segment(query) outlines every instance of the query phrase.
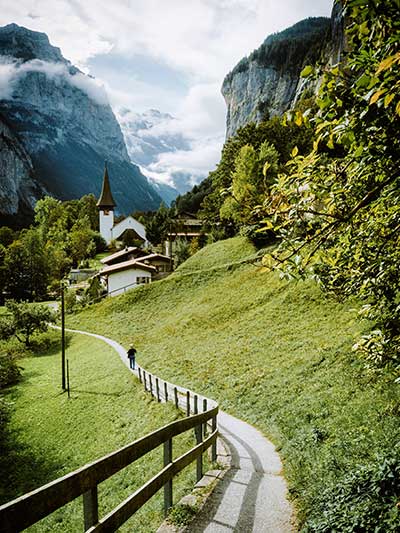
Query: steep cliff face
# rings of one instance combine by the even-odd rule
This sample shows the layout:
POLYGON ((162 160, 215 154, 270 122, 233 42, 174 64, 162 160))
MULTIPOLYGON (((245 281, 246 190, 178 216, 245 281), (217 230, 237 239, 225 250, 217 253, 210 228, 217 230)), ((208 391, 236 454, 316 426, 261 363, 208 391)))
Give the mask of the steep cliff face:
POLYGON ((19 140, 1 116, 0 117, 0 158, 1 162, 0 169, 0 221, 6 222, 11 220, 19 213, 23 219, 33 208, 37 198, 43 195, 46 191, 37 182, 34 177, 33 165, 31 159, 19 140))
MULTIPOLYGON (((119 125, 109 105, 104 90, 91 78, 85 75, 63 58, 59 49, 51 46, 46 35, 11 24, 0 29, 0 66, 3 82, 0 88, 0 108, 12 129, 18 136, 32 161, 33 168, 41 185, 51 193, 61 199, 78 197, 88 193, 98 194, 100 190, 104 160, 107 160, 117 207, 123 213, 128 213, 135 209, 156 209, 161 199, 142 174, 137 166, 131 163, 119 125)), ((0 168, 4 164, 0 155, 0 168)))
POLYGON ((242 59, 226 77, 221 90, 227 105, 227 137, 233 135, 238 128, 252 121, 257 122, 268 116, 279 115, 291 108, 306 91, 315 91, 315 86, 299 77, 304 66, 311 64, 337 62, 343 47, 343 35, 341 9, 338 3, 333 9, 332 18, 311 18, 300 22, 282 32, 268 37, 260 47, 247 57, 242 59))

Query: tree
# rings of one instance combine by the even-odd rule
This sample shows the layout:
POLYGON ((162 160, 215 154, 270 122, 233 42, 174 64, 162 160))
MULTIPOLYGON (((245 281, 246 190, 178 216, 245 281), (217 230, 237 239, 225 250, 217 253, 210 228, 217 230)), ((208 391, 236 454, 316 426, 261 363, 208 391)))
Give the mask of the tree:
MULTIPOLYGON (((279 268, 283 266, 287 274, 312 275, 319 279, 325 289, 341 298, 354 295, 364 300, 363 314, 374 323, 373 330, 355 345, 373 362, 382 364, 399 362, 400 344, 400 278, 398 272, 400 261, 400 143, 398 132, 400 109, 400 58, 399 45, 400 39, 399 2, 347 0, 345 4, 349 53, 345 64, 333 67, 324 72, 317 102, 319 110, 313 120, 318 135, 310 154, 302 156, 294 149, 289 174, 280 176, 265 204, 265 216, 282 238, 281 246, 267 261, 279 268)), ((303 75, 310 75, 311 67, 304 70, 303 75)))
POLYGON ((56 320, 55 312, 45 305, 41 304, 29 304, 25 302, 18 303, 10 299, 6 304, 7 310, 11 316, 1 317, 0 322, 0 338, 6 340, 13 336, 22 343, 29 347, 31 346, 31 339, 33 334, 47 331, 49 323, 54 323, 56 320))
POLYGON ((32 300, 42 299, 46 295, 49 278, 49 270, 48 257, 44 248, 42 239, 38 230, 32 229, 21 231, 19 239, 15 241, 7 248, 4 260, 5 290, 11 294, 12 298, 19 300, 25 299, 32 300))
POLYGON ((235 168, 232 178, 232 185, 225 191, 226 197, 224 202, 220 210, 220 218, 231 220, 238 226, 253 224, 257 225, 260 221, 260 208, 264 198, 267 193, 277 174, 278 168, 278 161, 279 155, 274 146, 267 141, 264 141, 257 152, 252 145, 246 145, 241 148, 235 162, 235 168))
POLYGON ((7 226, 4 226, 0 227, 0 244, 5 247, 9 246, 14 240, 15 238, 15 234, 13 230, 7 226))
POLYGON ((77 221, 72 228, 68 238, 68 250, 74 267, 78 266, 79 262, 94 255, 96 248, 93 236, 93 232, 90 228, 90 221, 86 216, 77 221))

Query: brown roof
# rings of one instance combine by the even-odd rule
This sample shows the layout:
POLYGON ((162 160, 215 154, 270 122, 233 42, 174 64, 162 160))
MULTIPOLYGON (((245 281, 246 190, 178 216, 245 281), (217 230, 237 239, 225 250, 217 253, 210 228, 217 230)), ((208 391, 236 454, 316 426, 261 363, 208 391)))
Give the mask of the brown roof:
POLYGON ((102 189, 100 197, 96 205, 99 208, 112 208, 116 205, 113 198, 111 191, 108 173, 107 164, 105 164, 104 174, 103 181, 102 189))
POLYGON ((127 261, 108 266, 102 269, 99 273, 99 275, 103 275, 107 274, 108 275, 115 272, 132 269, 136 267, 136 268, 150 271, 156 271, 157 269, 153 266, 146 264, 142 263, 136 259, 127 261))
POLYGON ((166 256, 166 255, 155 253, 140 257, 140 261, 152 261, 150 260, 155 259, 164 260, 169 262, 171 261, 171 257, 166 256))
POLYGON ((137 247, 127 247, 104 258, 100 260, 102 264, 107 264, 111 263, 117 259, 123 258, 126 255, 128 255, 132 253, 137 253, 137 255, 145 255, 148 253, 137 247))

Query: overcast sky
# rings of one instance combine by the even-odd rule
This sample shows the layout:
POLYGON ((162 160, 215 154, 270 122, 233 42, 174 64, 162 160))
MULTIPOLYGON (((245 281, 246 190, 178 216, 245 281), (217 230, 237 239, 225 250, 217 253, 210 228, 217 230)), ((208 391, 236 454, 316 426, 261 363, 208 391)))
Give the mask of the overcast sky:
MULTIPOLYGON (((219 91, 224 77, 239 60, 261 44, 267 35, 285 28, 309 16, 329 16, 334 0, 15 0, 0 0, 0 26, 13 22, 35 30, 45 32, 53 45, 60 47, 64 56, 85 72, 93 75, 105 85, 109 99, 115 111, 122 106, 138 112, 151 108, 159 109, 182 119, 182 131, 202 146, 203 158, 206 139, 222 139, 225 131, 225 104, 219 91)), ((210 150, 210 165, 215 164, 216 150, 210 150)))

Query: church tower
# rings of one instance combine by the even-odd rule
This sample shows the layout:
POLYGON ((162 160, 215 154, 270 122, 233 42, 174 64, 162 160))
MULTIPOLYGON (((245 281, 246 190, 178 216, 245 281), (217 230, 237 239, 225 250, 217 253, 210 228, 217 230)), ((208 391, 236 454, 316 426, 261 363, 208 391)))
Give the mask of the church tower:
POLYGON ((115 203, 111 191, 107 167, 107 163, 105 163, 103 182, 101 194, 99 199, 96 205, 97 205, 99 212, 99 221, 100 233, 107 243, 110 244, 112 237, 112 229, 114 225, 114 211, 115 203))

